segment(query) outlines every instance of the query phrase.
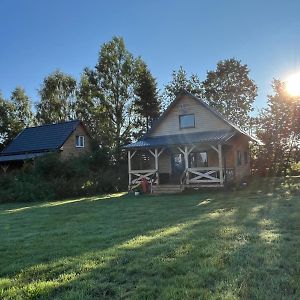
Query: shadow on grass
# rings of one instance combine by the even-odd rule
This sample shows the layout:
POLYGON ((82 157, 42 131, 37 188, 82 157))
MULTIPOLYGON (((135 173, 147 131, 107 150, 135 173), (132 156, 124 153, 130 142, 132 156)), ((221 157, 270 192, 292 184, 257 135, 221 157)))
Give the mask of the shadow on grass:
POLYGON ((43 203, 37 202, 36 204, 35 202, 29 203, 25 206, 23 206, 23 204, 18 203, 10 204, 6 204, 0 205, 0 215, 2 215, 21 212, 33 209, 36 209, 52 207, 63 205, 73 204, 79 202, 85 201, 90 201, 109 200, 116 199, 122 197, 127 196, 127 193, 123 192, 124 193, 110 194, 100 196, 86 197, 82 197, 68 200, 56 201, 49 202, 43 203))
MULTIPOLYGON (((226 193, 211 193, 200 195, 128 198, 124 201, 116 202, 111 205, 108 201, 95 203, 86 211, 88 222, 92 222, 80 235, 80 241, 85 245, 76 253, 62 253, 58 256, 50 257, 49 261, 29 264, 22 271, 7 273, 2 282, 5 297, 21 296, 30 298, 39 297, 63 299, 127 298, 138 299, 193 299, 197 298, 260 299, 299 299, 299 252, 295 251, 299 248, 299 198, 295 195, 294 190, 281 183, 260 182, 245 190, 226 193), (83 237, 92 230, 97 231, 97 224, 93 222, 94 218, 105 225, 99 236, 93 234, 89 237, 96 240, 89 244, 83 237), (113 227, 105 236, 104 230, 108 230, 113 227)), ((68 234, 68 239, 60 245, 70 250, 70 238, 68 234)), ((75 211, 85 208, 79 203, 73 203, 75 211)), ((74 214, 71 206, 66 209, 74 214)))

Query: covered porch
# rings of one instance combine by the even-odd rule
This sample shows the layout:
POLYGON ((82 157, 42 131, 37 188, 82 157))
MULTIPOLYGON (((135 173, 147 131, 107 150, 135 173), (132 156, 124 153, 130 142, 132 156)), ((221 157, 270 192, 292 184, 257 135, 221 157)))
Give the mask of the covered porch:
POLYGON ((186 187, 203 186, 201 187, 212 186, 223 186, 225 181, 229 181, 234 179, 234 168, 226 167, 226 153, 230 150, 230 146, 220 144, 204 144, 196 144, 175 145, 171 145, 152 148, 139 148, 128 150, 129 189, 136 187, 145 178, 151 186, 168 184, 179 185, 184 189, 186 187))

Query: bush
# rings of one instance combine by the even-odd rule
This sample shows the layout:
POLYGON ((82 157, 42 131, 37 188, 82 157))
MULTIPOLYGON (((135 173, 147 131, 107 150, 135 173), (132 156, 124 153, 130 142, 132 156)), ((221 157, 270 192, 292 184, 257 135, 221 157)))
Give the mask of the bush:
POLYGON ((96 150, 92 154, 70 159, 65 161, 61 161, 58 154, 50 154, 46 156, 38 158, 32 163, 26 162, 22 169, 0 176, 0 202, 38 201, 45 201, 71 197, 92 195, 105 192, 106 193, 124 190, 127 188, 127 166, 124 162, 117 165, 112 163, 108 152, 104 150, 96 150))
POLYGON ((300 162, 296 163, 295 163, 291 165, 291 168, 290 175, 296 176, 294 175, 300 175, 300 162))
POLYGON ((54 195, 49 184, 37 177, 32 175, 20 173, 16 172, 18 173, 3 175, 5 176, 0 177, 0 187, 1 185, 0 194, 0 202, 10 202, 33 201, 45 201, 53 199, 54 195))

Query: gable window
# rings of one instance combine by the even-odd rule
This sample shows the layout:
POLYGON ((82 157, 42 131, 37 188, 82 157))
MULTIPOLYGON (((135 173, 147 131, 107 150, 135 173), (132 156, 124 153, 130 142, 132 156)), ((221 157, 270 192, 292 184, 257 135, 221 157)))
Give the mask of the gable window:
POLYGON ((81 148, 85 147, 85 143, 84 136, 76 136, 76 144, 75 144, 77 148, 81 148))
POLYGON ((247 164, 248 164, 248 152, 246 151, 244 151, 244 163, 247 164))
POLYGON ((179 118, 179 123, 180 129, 190 128, 194 128, 195 126, 195 115, 193 114, 188 114, 184 115, 180 115, 179 118))
POLYGON ((242 152, 241 151, 237 151, 237 165, 240 166, 241 166, 242 162, 242 152))

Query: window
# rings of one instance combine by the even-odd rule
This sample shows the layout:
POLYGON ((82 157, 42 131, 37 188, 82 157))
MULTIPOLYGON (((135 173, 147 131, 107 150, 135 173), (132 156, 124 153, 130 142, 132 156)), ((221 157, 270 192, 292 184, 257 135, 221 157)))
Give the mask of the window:
POLYGON ((190 114, 186 115, 180 115, 179 117, 179 121, 180 129, 189 128, 194 128, 195 126, 195 115, 193 114, 190 114))
POLYGON ((240 166, 241 166, 242 162, 242 155, 241 151, 237 151, 237 165, 240 166))
POLYGON ((203 167, 207 167, 208 165, 208 157, 207 152, 192 152, 189 157, 190 159, 190 163, 189 163, 192 168, 203 167))
POLYGON ((248 164, 248 152, 246 151, 244 151, 244 163, 247 164, 248 164))
POLYGON ((85 142, 84 144, 85 140, 84 142, 84 136, 76 136, 76 147, 81 148, 85 147, 85 142))

